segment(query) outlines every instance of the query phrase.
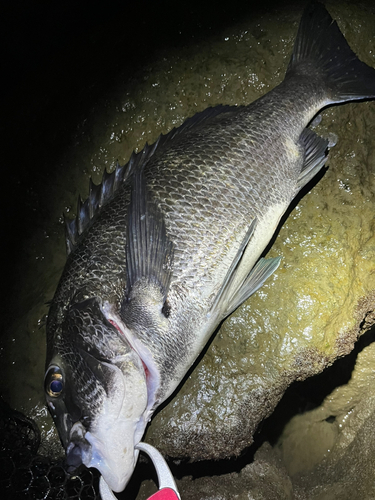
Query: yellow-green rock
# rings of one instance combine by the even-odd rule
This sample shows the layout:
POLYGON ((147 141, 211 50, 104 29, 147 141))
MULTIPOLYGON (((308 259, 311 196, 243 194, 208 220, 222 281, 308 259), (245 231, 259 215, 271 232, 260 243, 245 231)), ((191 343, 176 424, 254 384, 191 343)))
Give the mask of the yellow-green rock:
MULTIPOLYGON (((155 418, 147 434, 147 440, 172 457, 189 457, 197 460, 237 455, 252 442, 252 437, 259 423, 272 412, 286 388, 293 380, 302 380, 321 371, 338 357, 350 353, 356 338, 374 322, 375 276, 375 108, 374 103, 352 104, 322 112, 322 122, 315 130, 322 135, 337 137, 337 145, 330 150, 327 172, 317 185, 299 201, 280 230, 268 256, 282 255, 282 265, 261 290, 225 321, 205 355, 179 392, 155 418)), ((349 42, 363 60, 374 66, 375 60, 372 52, 360 52, 361 40, 375 40, 372 25, 365 13, 350 5, 337 9, 332 4, 332 15, 337 19, 349 42)), ((289 40, 291 31, 287 30, 289 40)))
MULTIPOLYGON (((171 457, 198 460, 225 458, 238 455, 251 444, 258 425, 271 414, 287 387, 295 380, 302 380, 320 372, 337 358, 350 352, 358 336, 375 323, 375 107, 373 103, 353 103, 322 111, 322 122, 315 129, 320 135, 337 137, 337 143, 330 151, 327 172, 294 207, 280 229, 268 257, 282 256, 282 262, 278 270, 256 294, 225 321, 197 365, 171 400, 154 418, 145 439, 171 457)), ((45 409, 43 387, 45 338, 38 324, 47 310, 45 302, 51 299, 65 261, 62 212, 74 213, 78 194, 87 195, 89 175, 98 183, 105 168, 112 169, 117 161, 127 162, 133 149, 140 149, 196 112, 218 104, 248 104, 281 82, 287 66, 303 6, 295 3, 247 19, 188 47, 167 50, 132 77, 119 75, 118 82, 81 122, 64 157, 51 160, 55 181, 50 183, 45 198, 45 216, 39 219, 31 236, 24 244, 23 260, 14 274, 19 284, 18 304, 7 326, 8 337, 1 346, 7 354, 2 358, 1 373, 4 396, 10 404, 34 417, 42 427, 43 438, 57 443, 58 439, 45 409)), ((323 495, 332 487, 335 470, 343 492, 345 488, 345 466, 349 467, 352 453, 362 453, 364 462, 357 462, 369 476, 375 455, 364 445, 372 415, 358 410, 367 406, 366 385, 348 385, 353 404, 352 409, 334 398, 317 410, 308 424, 285 436, 281 453, 290 473, 300 477, 293 486, 304 499, 309 486, 317 491, 316 499, 350 497, 323 495), (308 434, 310 442, 318 435, 319 445, 305 451, 300 440, 308 434), (341 452, 334 463, 324 456, 326 444, 341 452), (350 427, 345 433, 336 425, 350 412, 350 427), (315 473, 308 481, 303 474, 309 469, 315 473), (336 424, 324 420, 333 414, 336 424)), ((192 485, 185 479, 186 498, 211 498, 217 486, 224 488, 222 498, 231 498, 231 485, 235 485, 238 498, 277 499, 292 498, 292 484, 282 464, 267 444, 240 474, 233 473, 215 482, 214 478, 199 481, 192 485), (279 482, 273 490, 269 484, 279 482), (248 488, 256 491, 252 497, 248 488)), ((337 1, 325 3, 351 46, 363 61, 375 67, 375 13, 370 3, 341 2, 337 1)))

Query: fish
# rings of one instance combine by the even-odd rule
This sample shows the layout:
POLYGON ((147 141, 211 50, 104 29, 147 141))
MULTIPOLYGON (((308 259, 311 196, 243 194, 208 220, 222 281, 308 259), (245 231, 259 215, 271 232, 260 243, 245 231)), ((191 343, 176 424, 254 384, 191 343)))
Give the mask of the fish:
POLYGON ((77 217, 66 221, 67 260, 50 306, 46 328, 47 338, 46 372, 44 382, 47 405, 57 427, 69 467, 87 466, 97 468, 110 489, 118 493, 125 488, 134 470, 139 454, 137 447, 154 412, 176 389, 220 323, 262 286, 265 281, 279 266, 280 258, 262 258, 263 253, 293 199, 320 171, 328 158, 328 140, 317 135, 308 125, 319 111, 329 105, 375 97, 375 70, 359 60, 323 5, 314 2, 306 7, 300 22, 291 58, 283 82, 247 106, 220 105, 198 113, 138 153, 133 153, 125 166, 117 165, 112 173, 104 173, 101 185, 90 183, 87 201, 78 200, 77 217))

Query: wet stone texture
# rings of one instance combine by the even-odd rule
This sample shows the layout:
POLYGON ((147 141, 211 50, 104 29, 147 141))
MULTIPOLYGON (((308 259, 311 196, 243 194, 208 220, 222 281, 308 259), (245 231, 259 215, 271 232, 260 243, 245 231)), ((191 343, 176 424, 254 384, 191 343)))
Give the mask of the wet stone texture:
MULTIPOLYGON (((302 381, 321 372, 337 359, 350 353, 358 337, 370 329, 375 321, 375 107, 375 102, 349 104, 325 110, 315 132, 338 142, 329 153, 328 169, 316 185, 294 204, 268 253, 268 257, 283 256, 280 267, 261 289, 224 322, 197 365, 171 400, 156 414, 144 439, 174 460, 196 461, 225 459, 238 456, 251 445, 259 425, 271 415, 287 388, 295 381, 302 381)), ((218 104, 248 104, 282 81, 303 7, 294 7, 273 9, 184 48, 166 51, 132 77, 121 75, 108 95, 96 103, 78 127, 64 156, 53 160, 50 183, 44 197, 35 210, 35 228, 23 245, 23 260, 14 272, 19 292, 7 330, 11 333, 2 346, 1 373, 4 395, 10 404, 36 419, 41 427, 43 443, 49 448, 59 441, 45 409, 42 383, 44 371, 44 331, 37 328, 47 310, 45 302, 51 299, 65 260, 62 212, 74 213, 78 194, 87 195, 89 175, 98 183, 104 169, 126 161, 134 148, 140 149, 196 112, 218 104)), ((359 353, 351 381, 327 395, 320 407, 292 418, 273 448, 266 441, 241 470, 209 477, 184 477, 178 483, 184 499, 317 499, 375 499, 375 448, 373 428, 375 423, 374 348, 371 343, 359 353)), ((351 46, 363 61, 375 67, 375 12, 369 1, 355 7, 355 3, 337 1, 325 3, 351 46)), ((143 482, 138 498, 144 498, 152 488, 143 482)))
POLYGON ((374 359, 375 353, 374 330, 360 348, 351 377, 347 384, 338 387, 328 394, 319 407, 292 418, 283 431, 276 448, 280 452, 284 463, 293 479, 295 498, 299 500, 317 499, 370 499, 375 497, 374 471, 375 467, 374 443, 375 405, 375 392, 373 386, 375 372, 374 359))
MULTIPOLYGON (((147 440, 171 457, 189 457, 194 460, 215 459, 236 455, 252 443, 252 437, 259 423, 272 412, 288 385, 295 380, 303 380, 317 373, 351 351, 358 336, 366 331, 374 322, 375 286, 375 145, 374 141, 375 119, 374 103, 351 104, 322 112, 323 120, 315 130, 323 136, 337 136, 337 145, 330 150, 327 172, 317 185, 300 200, 282 227, 268 256, 282 255, 281 267, 260 291, 225 321, 203 358, 176 396, 154 419, 147 433, 147 440)), ((360 52, 361 38, 368 36, 372 42, 366 47, 374 47, 373 21, 367 21, 364 15, 348 5, 345 9, 331 9, 352 46, 369 65, 375 62, 371 51, 360 52)))
POLYGON ((217 477, 208 477, 198 479, 192 482, 187 479, 179 482, 180 491, 183 496, 184 500, 191 500, 199 498, 231 499, 246 500, 261 500, 265 499, 284 500, 293 500, 293 487, 292 482, 286 470, 272 452, 270 445, 266 444, 256 454, 255 461, 242 469, 240 473, 233 473, 217 477))

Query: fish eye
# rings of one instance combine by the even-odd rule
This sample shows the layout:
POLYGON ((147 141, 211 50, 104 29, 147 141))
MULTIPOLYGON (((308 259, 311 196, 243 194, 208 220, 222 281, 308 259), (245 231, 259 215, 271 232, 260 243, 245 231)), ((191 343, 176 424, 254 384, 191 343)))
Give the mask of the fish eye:
POLYGON ((48 395, 52 397, 59 397, 63 390, 64 384, 62 372, 60 368, 55 365, 49 367, 46 373, 45 380, 45 390, 48 395))

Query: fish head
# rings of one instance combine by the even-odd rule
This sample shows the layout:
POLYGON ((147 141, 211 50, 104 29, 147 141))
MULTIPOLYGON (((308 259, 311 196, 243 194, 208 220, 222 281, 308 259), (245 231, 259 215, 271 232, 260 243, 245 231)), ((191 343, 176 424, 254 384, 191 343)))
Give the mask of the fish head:
POLYGON ((99 300, 95 298, 84 301, 69 308, 61 327, 57 327, 54 336, 53 348, 49 348, 50 356, 47 363, 45 379, 45 390, 48 407, 53 417, 63 445, 66 451, 68 465, 73 469, 82 464, 97 468, 111 489, 118 492, 124 489, 133 472, 139 453, 135 448, 142 436, 146 427, 147 389, 145 369, 139 356, 104 315, 99 300))

